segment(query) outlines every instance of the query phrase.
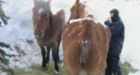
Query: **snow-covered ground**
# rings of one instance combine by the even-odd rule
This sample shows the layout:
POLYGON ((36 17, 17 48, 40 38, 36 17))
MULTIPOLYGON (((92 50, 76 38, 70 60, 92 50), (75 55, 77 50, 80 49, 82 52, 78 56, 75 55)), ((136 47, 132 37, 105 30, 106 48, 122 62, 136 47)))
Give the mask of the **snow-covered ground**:
MULTIPOLYGON (((4 6, 7 15, 11 17, 11 18, 8 25, 1 28, 0 29, 0 41, 6 42, 7 43, 13 46, 19 46, 21 50, 25 52, 26 56, 25 54, 23 57, 21 57, 19 62, 12 62, 11 65, 14 66, 25 67, 31 64, 36 63, 40 63, 41 61, 41 57, 39 48, 37 44, 33 35, 32 24, 32 14, 33 0, 4 0, 5 2, 4 6), (33 40, 36 42, 31 45, 25 41, 27 40, 33 40)), ((86 2, 90 11, 92 11, 94 15, 97 19, 99 21, 102 23, 105 21, 108 16, 108 12, 113 8, 117 8, 120 10, 120 14, 125 24, 126 29, 125 40, 123 51, 121 55, 121 62, 128 61, 136 68, 140 69, 140 54, 139 56, 140 50, 139 44, 140 40, 140 33, 139 35, 140 29, 139 30, 140 24, 140 1, 138 3, 138 0, 128 0, 130 1, 122 0, 113 0, 115 1, 107 0, 85 0, 88 2, 86 2)), ((65 10, 66 14, 66 18, 67 20, 70 14, 70 8, 75 1, 76 0, 52 0, 51 6, 52 8, 53 13, 55 13, 62 8, 63 9, 65 10)), ((140 72, 133 74, 129 74, 132 75, 140 75, 140 72)), ((12 52, 15 53, 16 55, 16 52, 12 52)), ((83 0, 82 0, 80 1, 85 1, 83 0)))

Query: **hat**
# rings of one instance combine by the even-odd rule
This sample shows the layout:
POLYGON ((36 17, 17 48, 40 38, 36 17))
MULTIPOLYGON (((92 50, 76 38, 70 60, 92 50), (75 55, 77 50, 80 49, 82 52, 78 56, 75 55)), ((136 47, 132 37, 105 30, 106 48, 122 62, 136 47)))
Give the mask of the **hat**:
POLYGON ((118 9, 113 9, 109 12, 112 13, 115 15, 113 16, 119 16, 119 12, 118 9))

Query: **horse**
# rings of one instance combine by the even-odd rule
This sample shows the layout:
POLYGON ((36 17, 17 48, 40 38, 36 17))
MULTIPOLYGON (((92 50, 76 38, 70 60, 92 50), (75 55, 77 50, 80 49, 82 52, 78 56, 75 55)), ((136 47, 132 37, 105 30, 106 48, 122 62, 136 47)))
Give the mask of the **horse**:
POLYGON ((108 50, 111 34, 109 28, 94 20, 94 16, 92 14, 88 14, 86 10, 86 5, 85 5, 78 0, 76 0, 76 3, 72 6, 71 10, 71 14, 69 20, 66 24, 66 25, 63 30, 62 37, 62 45, 64 56, 64 64, 68 75, 79 75, 82 70, 84 70, 87 74, 88 75, 103 75, 104 69, 105 67, 108 50))
POLYGON ((52 56, 54 61, 55 67, 56 72, 59 72, 59 46, 61 39, 61 35, 63 27, 65 20, 65 15, 64 10, 62 10, 58 11, 54 16, 51 10, 50 3, 51 0, 46 1, 48 2, 41 0, 43 1, 39 0, 41 1, 38 0, 34 0, 34 6, 32 12, 33 10, 33 18, 32 16, 33 22, 33 26, 35 37, 37 41, 40 48, 41 48, 42 60, 42 67, 43 69, 47 68, 47 64, 49 64, 50 56, 50 50, 52 50, 52 56))

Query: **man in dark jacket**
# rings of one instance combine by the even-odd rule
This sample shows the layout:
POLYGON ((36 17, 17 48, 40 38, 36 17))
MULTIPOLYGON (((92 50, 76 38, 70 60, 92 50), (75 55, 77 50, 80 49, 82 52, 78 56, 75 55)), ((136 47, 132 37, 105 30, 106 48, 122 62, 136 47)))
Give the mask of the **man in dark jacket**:
POLYGON ((125 31, 124 25, 120 17, 119 16, 119 11, 116 9, 114 9, 110 11, 110 18, 106 21, 105 22, 105 26, 106 24, 109 28, 112 34, 109 48, 107 59, 107 65, 105 73, 105 75, 113 75, 111 74, 116 75, 122 75, 121 73, 121 69, 119 63, 120 59, 120 55, 122 50, 124 39, 124 29, 125 31))

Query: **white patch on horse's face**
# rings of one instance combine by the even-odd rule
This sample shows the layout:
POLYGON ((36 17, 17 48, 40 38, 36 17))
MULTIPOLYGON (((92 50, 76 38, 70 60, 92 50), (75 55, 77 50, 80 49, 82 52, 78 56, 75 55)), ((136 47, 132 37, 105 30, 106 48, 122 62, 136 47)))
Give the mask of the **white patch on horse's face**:
POLYGON ((43 8, 40 8, 38 12, 40 15, 45 11, 43 8))

